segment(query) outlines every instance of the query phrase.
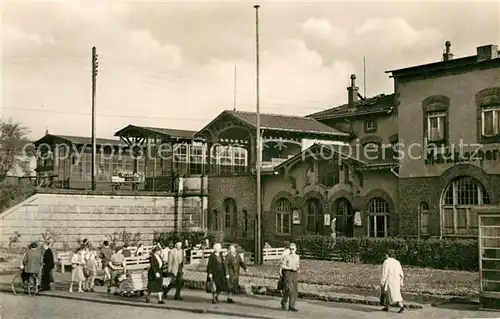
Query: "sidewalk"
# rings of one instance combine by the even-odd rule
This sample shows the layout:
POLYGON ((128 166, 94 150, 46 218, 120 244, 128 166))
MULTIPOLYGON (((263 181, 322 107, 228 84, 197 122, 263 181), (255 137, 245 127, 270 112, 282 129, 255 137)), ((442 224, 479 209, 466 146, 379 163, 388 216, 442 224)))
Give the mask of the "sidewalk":
MULTIPOLYGON (((108 295, 105 287, 97 286, 94 293, 87 292, 83 293, 74 292, 69 293, 65 284, 57 283, 52 291, 39 293, 42 296, 119 305, 127 305, 137 307, 152 307, 156 308, 190 312, 263 319, 308 318, 327 319, 337 318, 359 318, 364 315, 381 313, 380 307, 360 305, 306 301, 298 300, 297 305, 299 312, 282 311, 280 307, 280 299, 275 297, 261 296, 244 296, 238 295, 234 297, 236 304, 226 304, 226 295, 221 295, 220 304, 211 304, 211 295, 199 290, 182 290, 183 301, 173 301, 173 290, 169 295, 165 304, 158 304, 155 296, 151 296, 151 303, 145 303, 145 298, 140 296, 128 297, 108 295)), ((0 291, 10 291, 10 286, 5 283, 0 283, 0 291)), ((416 313, 414 309, 407 312, 416 313)))

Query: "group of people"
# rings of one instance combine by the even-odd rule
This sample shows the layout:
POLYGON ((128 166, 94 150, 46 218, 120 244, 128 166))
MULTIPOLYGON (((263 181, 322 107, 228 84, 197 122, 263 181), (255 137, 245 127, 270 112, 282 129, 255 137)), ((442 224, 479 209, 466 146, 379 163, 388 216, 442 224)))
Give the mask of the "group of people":
POLYGON ((151 256, 150 257, 150 266, 148 270, 148 292, 146 296, 146 302, 150 303, 150 296, 154 293, 158 295, 158 303, 163 304, 164 302, 163 297, 167 298, 168 292, 175 287, 175 300, 182 300, 181 293, 184 281, 183 280, 183 269, 185 262, 186 255, 181 240, 174 245, 170 244, 164 246, 159 243, 153 247, 151 256))
MULTIPOLYGON (((92 249, 89 241, 85 238, 71 258, 72 271, 69 292, 73 292, 73 284, 78 283, 78 292, 93 291, 98 271, 98 263, 100 258, 104 275, 104 281, 108 283, 108 294, 116 283, 119 273, 114 269, 121 269, 124 259, 133 255, 138 256, 144 254, 143 245, 139 244, 134 253, 129 250, 127 245, 112 250, 108 241, 104 241, 97 254, 92 249)), ((159 243, 154 246, 150 257, 150 266, 148 270, 148 279, 146 300, 149 304, 151 294, 158 294, 158 303, 163 304, 168 292, 175 288, 175 300, 182 300, 181 293, 184 284, 183 275, 183 270, 186 259, 186 252, 188 245, 180 241, 174 244, 164 245, 159 243)), ((227 254, 223 254, 221 244, 216 242, 213 246, 213 251, 208 260, 207 268, 206 291, 212 294, 212 303, 219 303, 219 295, 223 292, 228 292, 227 303, 234 303, 232 295, 239 291, 239 276, 242 268, 247 273, 247 267, 242 257, 237 253, 235 245, 230 245, 227 254)), ((21 268, 23 281, 27 280, 33 275, 40 276, 40 290, 50 290, 53 281, 54 257, 49 242, 45 242, 40 249, 36 242, 29 244, 29 249, 23 257, 21 268)), ((280 268, 280 279, 277 287, 282 291, 281 306, 283 310, 298 311, 295 305, 298 295, 298 275, 300 267, 300 260, 295 243, 289 243, 286 248, 281 259, 280 268)), ((405 307, 400 289, 403 284, 404 274, 400 263, 395 258, 394 250, 388 250, 382 267, 380 303, 384 305, 383 311, 388 311, 391 304, 398 304, 400 314, 404 311, 405 307)))

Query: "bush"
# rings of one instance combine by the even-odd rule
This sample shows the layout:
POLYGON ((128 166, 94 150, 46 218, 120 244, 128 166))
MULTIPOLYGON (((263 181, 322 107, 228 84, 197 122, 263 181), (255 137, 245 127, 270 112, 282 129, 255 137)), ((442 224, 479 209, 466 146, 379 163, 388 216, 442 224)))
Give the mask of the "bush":
POLYGON ((161 232, 155 231, 153 237, 154 243, 160 243, 165 246, 171 243, 174 244, 179 241, 183 242, 188 239, 189 244, 193 246, 198 244, 202 244, 205 238, 209 239, 210 243, 213 243, 213 237, 210 233, 208 234, 204 232, 195 231, 193 232, 161 232))
POLYGON ((402 264, 412 266, 440 269, 478 271, 478 253, 477 240, 433 239, 424 240, 412 238, 408 239, 400 238, 388 238, 378 239, 359 237, 352 238, 342 237, 333 238, 325 236, 303 236, 298 238, 297 242, 299 249, 299 253, 305 257, 310 256, 318 260, 330 259, 332 255, 336 255, 346 262, 360 262, 370 264, 378 264, 383 262, 385 253, 388 249, 393 249, 396 253, 396 257, 402 264))

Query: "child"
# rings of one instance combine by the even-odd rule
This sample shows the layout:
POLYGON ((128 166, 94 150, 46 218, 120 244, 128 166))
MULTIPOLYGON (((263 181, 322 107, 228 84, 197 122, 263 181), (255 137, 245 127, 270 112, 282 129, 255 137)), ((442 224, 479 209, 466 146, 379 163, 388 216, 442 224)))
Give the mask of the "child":
POLYGON ((73 284, 74 282, 78 282, 78 292, 83 292, 82 287, 82 285, 85 279, 83 271, 83 268, 85 260, 84 255, 84 251, 83 247, 79 247, 75 254, 74 253, 71 260, 72 268, 71 279, 69 291, 71 294, 73 291, 73 284))
POLYGON ((97 274, 97 255, 92 251, 86 255, 85 272, 86 279, 85 284, 85 290, 89 291, 94 292, 94 285, 97 274))

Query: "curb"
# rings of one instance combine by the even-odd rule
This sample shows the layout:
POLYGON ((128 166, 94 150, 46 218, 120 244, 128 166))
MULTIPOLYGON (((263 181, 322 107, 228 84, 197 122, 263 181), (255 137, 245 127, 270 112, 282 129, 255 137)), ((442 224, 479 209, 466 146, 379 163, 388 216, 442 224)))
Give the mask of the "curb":
MULTIPOLYGON (((212 309, 186 307, 163 304, 162 305, 151 303, 132 302, 116 300, 109 300, 97 298, 91 298, 75 295, 49 294, 40 294, 39 297, 47 297, 83 301, 92 302, 104 304, 129 306, 147 308, 163 309, 177 311, 193 313, 221 315, 225 316, 240 317, 241 319, 242 313, 240 312, 236 312, 224 310, 212 309)), ((287 317, 277 316, 257 315, 249 313, 244 313, 245 318, 258 319, 283 319, 287 317)), ((11 290, 4 288, 0 288, 0 292, 11 292, 11 290)))
MULTIPOLYGON (((321 294, 301 292, 299 290, 298 296, 300 299, 321 301, 328 302, 346 303, 355 304, 361 304, 375 306, 381 306, 380 302, 377 300, 372 300, 367 298, 359 297, 340 297, 321 294)), ((281 297, 281 292, 276 289, 271 287, 267 287, 252 285, 250 285, 253 294, 258 295, 276 296, 281 297)), ((205 281, 200 281, 190 280, 184 279, 184 287, 194 290, 205 290, 205 281)), ((413 303, 406 303, 406 306, 410 309, 422 309, 425 307, 419 304, 413 303)), ((245 285, 240 285, 240 291, 245 291, 245 285)))

